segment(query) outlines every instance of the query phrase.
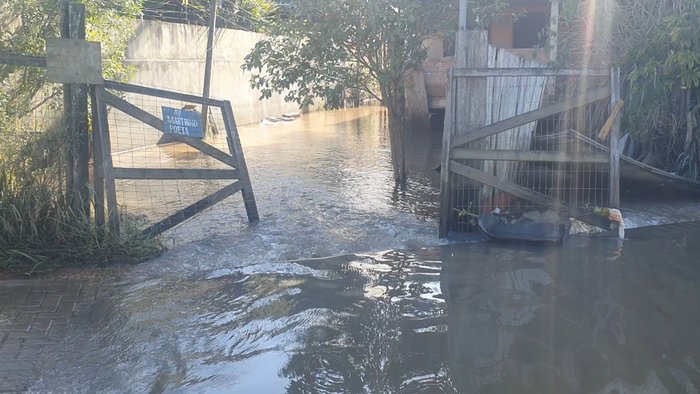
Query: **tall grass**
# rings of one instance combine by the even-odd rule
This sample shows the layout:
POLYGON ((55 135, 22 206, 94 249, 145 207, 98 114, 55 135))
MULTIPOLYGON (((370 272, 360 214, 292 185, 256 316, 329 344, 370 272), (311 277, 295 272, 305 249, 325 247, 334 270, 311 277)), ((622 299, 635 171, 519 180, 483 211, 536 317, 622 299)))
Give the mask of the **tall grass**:
POLYGON ((65 265, 103 264, 114 262, 134 262, 158 255, 163 249, 158 240, 142 237, 133 223, 125 222, 119 236, 97 227, 86 212, 77 211, 71 207, 65 195, 62 174, 66 140, 62 127, 54 127, 41 133, 2 130, 0 144, 0 270, 33 273, 50 270, 65 265))

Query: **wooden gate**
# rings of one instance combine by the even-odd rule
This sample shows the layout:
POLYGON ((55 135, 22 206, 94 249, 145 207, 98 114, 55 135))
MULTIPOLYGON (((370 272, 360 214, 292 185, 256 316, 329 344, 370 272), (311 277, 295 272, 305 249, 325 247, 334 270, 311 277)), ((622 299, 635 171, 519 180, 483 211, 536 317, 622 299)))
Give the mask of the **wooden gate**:
POLYGON ((441 170, 440 238, 447 237, 449 232, 470 230, 457 224, 464 213, 473 216, 509 205, 528 206, 522 210, 544 208, 608 229, 608 219, 592 214, 596 206, 619 207, 619 152, 617 146, 619 130, 619 70, 575 70, 544 68, 495 68, 492 62, 471 52, 472 68, 451 70, 449 78, 441 170), (543 180, 531 174, 544 170, 543 180), (471 193, 464 192, 470 187, 471 193))
MULTIPOLYGON (((97 225, 105 224, 105 199, 107 204, 106 210, 110 225, 114 231, 119 231, 120 209, 115 182, 121 180, 164 181, 184 180, 227 181, 231 183, 211 194, 173 212, 167 212, 167 216, 149 224, 143 231, 144 235, 152 236, 162 233, 236 193, 241 192, 248 220, 254 222, 259 220, 257 208, 232 109, 230 102, 116 82, 105 81, 104 85, 91 87, 93 118, 96 127, 93 140, 95 208, 97 225), (173 168, 158 168, 158 160, 150 162, 148 166, 137 166, 141 162, 120 160, 116 163, 112 136, 118 128, 129 127, 109 120, 110 112, 118 111, 146 129, 167 136, 169 144, 183 144, 195 149, 200 154, 223 164, 225 168, 192 168, 180 166, 173 168), (228 153, 208 143, 205 139, 174 133, 165 127, 164 116, 159 116, 161 99, 171 103, 186 104, 182 107, 194 114, 194 106, 208 106, 210 111, 217 111, 222 120, 228 153), (138 97, 152 98, 149 106, 134 104, 129 100, 138 97)), ((161 149, 158 145, 149 143, 145 148, 139 148, 145 157, 148 149, 156 150, 161 149)), ((127 153, 136 149, 122 150, 127 153)))

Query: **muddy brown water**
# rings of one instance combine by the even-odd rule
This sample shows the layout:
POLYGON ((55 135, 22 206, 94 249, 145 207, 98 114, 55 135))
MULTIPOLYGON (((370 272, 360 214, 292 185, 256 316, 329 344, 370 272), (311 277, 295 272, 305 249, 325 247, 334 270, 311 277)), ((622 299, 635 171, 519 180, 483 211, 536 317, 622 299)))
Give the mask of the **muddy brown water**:
MULTIPOLYGON (((478 393, 695 393, 700 387, 700 240, 700 226, 696 223, 632 230, 625 241, 596 237, 571 238, 564 246, 483 243, 441 244, 436 240, 436 190, 431 171, 433 156, 420 149, 412 154, 414 192, 394 191, 380 116, 376 108, 334 114, 318 114, 310 119, 325 128, 299 130, 303 123, 241 131, 262 215, 261 224, 248 227, 241 207, 224 204, 202 216, 195 230, 220 229, 207 239, 177 245, 159 259, 122 271, 104 284, 105 291, 90 315, 78 316, 68 337, 41 358, 41 379, 30 389, 40 392, 313 393, 478 393)), ((425 138, 423 146, 439 152, 439 138, 425 138)))

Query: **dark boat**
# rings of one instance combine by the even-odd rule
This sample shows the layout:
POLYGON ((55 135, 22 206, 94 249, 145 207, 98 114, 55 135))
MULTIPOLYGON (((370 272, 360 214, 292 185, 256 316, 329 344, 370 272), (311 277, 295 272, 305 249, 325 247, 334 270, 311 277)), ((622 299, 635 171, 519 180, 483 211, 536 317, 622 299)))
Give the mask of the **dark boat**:
POLYGON ((556 224, 539 222, 524 218, 514 218, 503 215, 491 214, 483 214, 478 218, 478 223, 481 230, 491 238, 497 240, 509 240, 522 241, 563 243, 564 238, 568 234, 569 226, 567 223, 560 223, 556 224))

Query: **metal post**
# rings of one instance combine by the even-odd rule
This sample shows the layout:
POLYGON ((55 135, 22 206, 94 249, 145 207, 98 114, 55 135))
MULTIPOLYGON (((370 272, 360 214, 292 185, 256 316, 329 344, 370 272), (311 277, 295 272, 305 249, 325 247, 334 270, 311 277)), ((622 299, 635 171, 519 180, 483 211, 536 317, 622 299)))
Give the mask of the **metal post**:
MULTIPOLYGON (((209 19, 207 46, 205 70, 203 96, 206 99, 210 98, 210 91, 213 63, 213 49, 216 26, 217 14, 217 4, 218 0, 210 0, 209 19)), ((208 107, 205 103, 202 107, 202 121, 205 137, 206 137, 208 114, 208 107)))

